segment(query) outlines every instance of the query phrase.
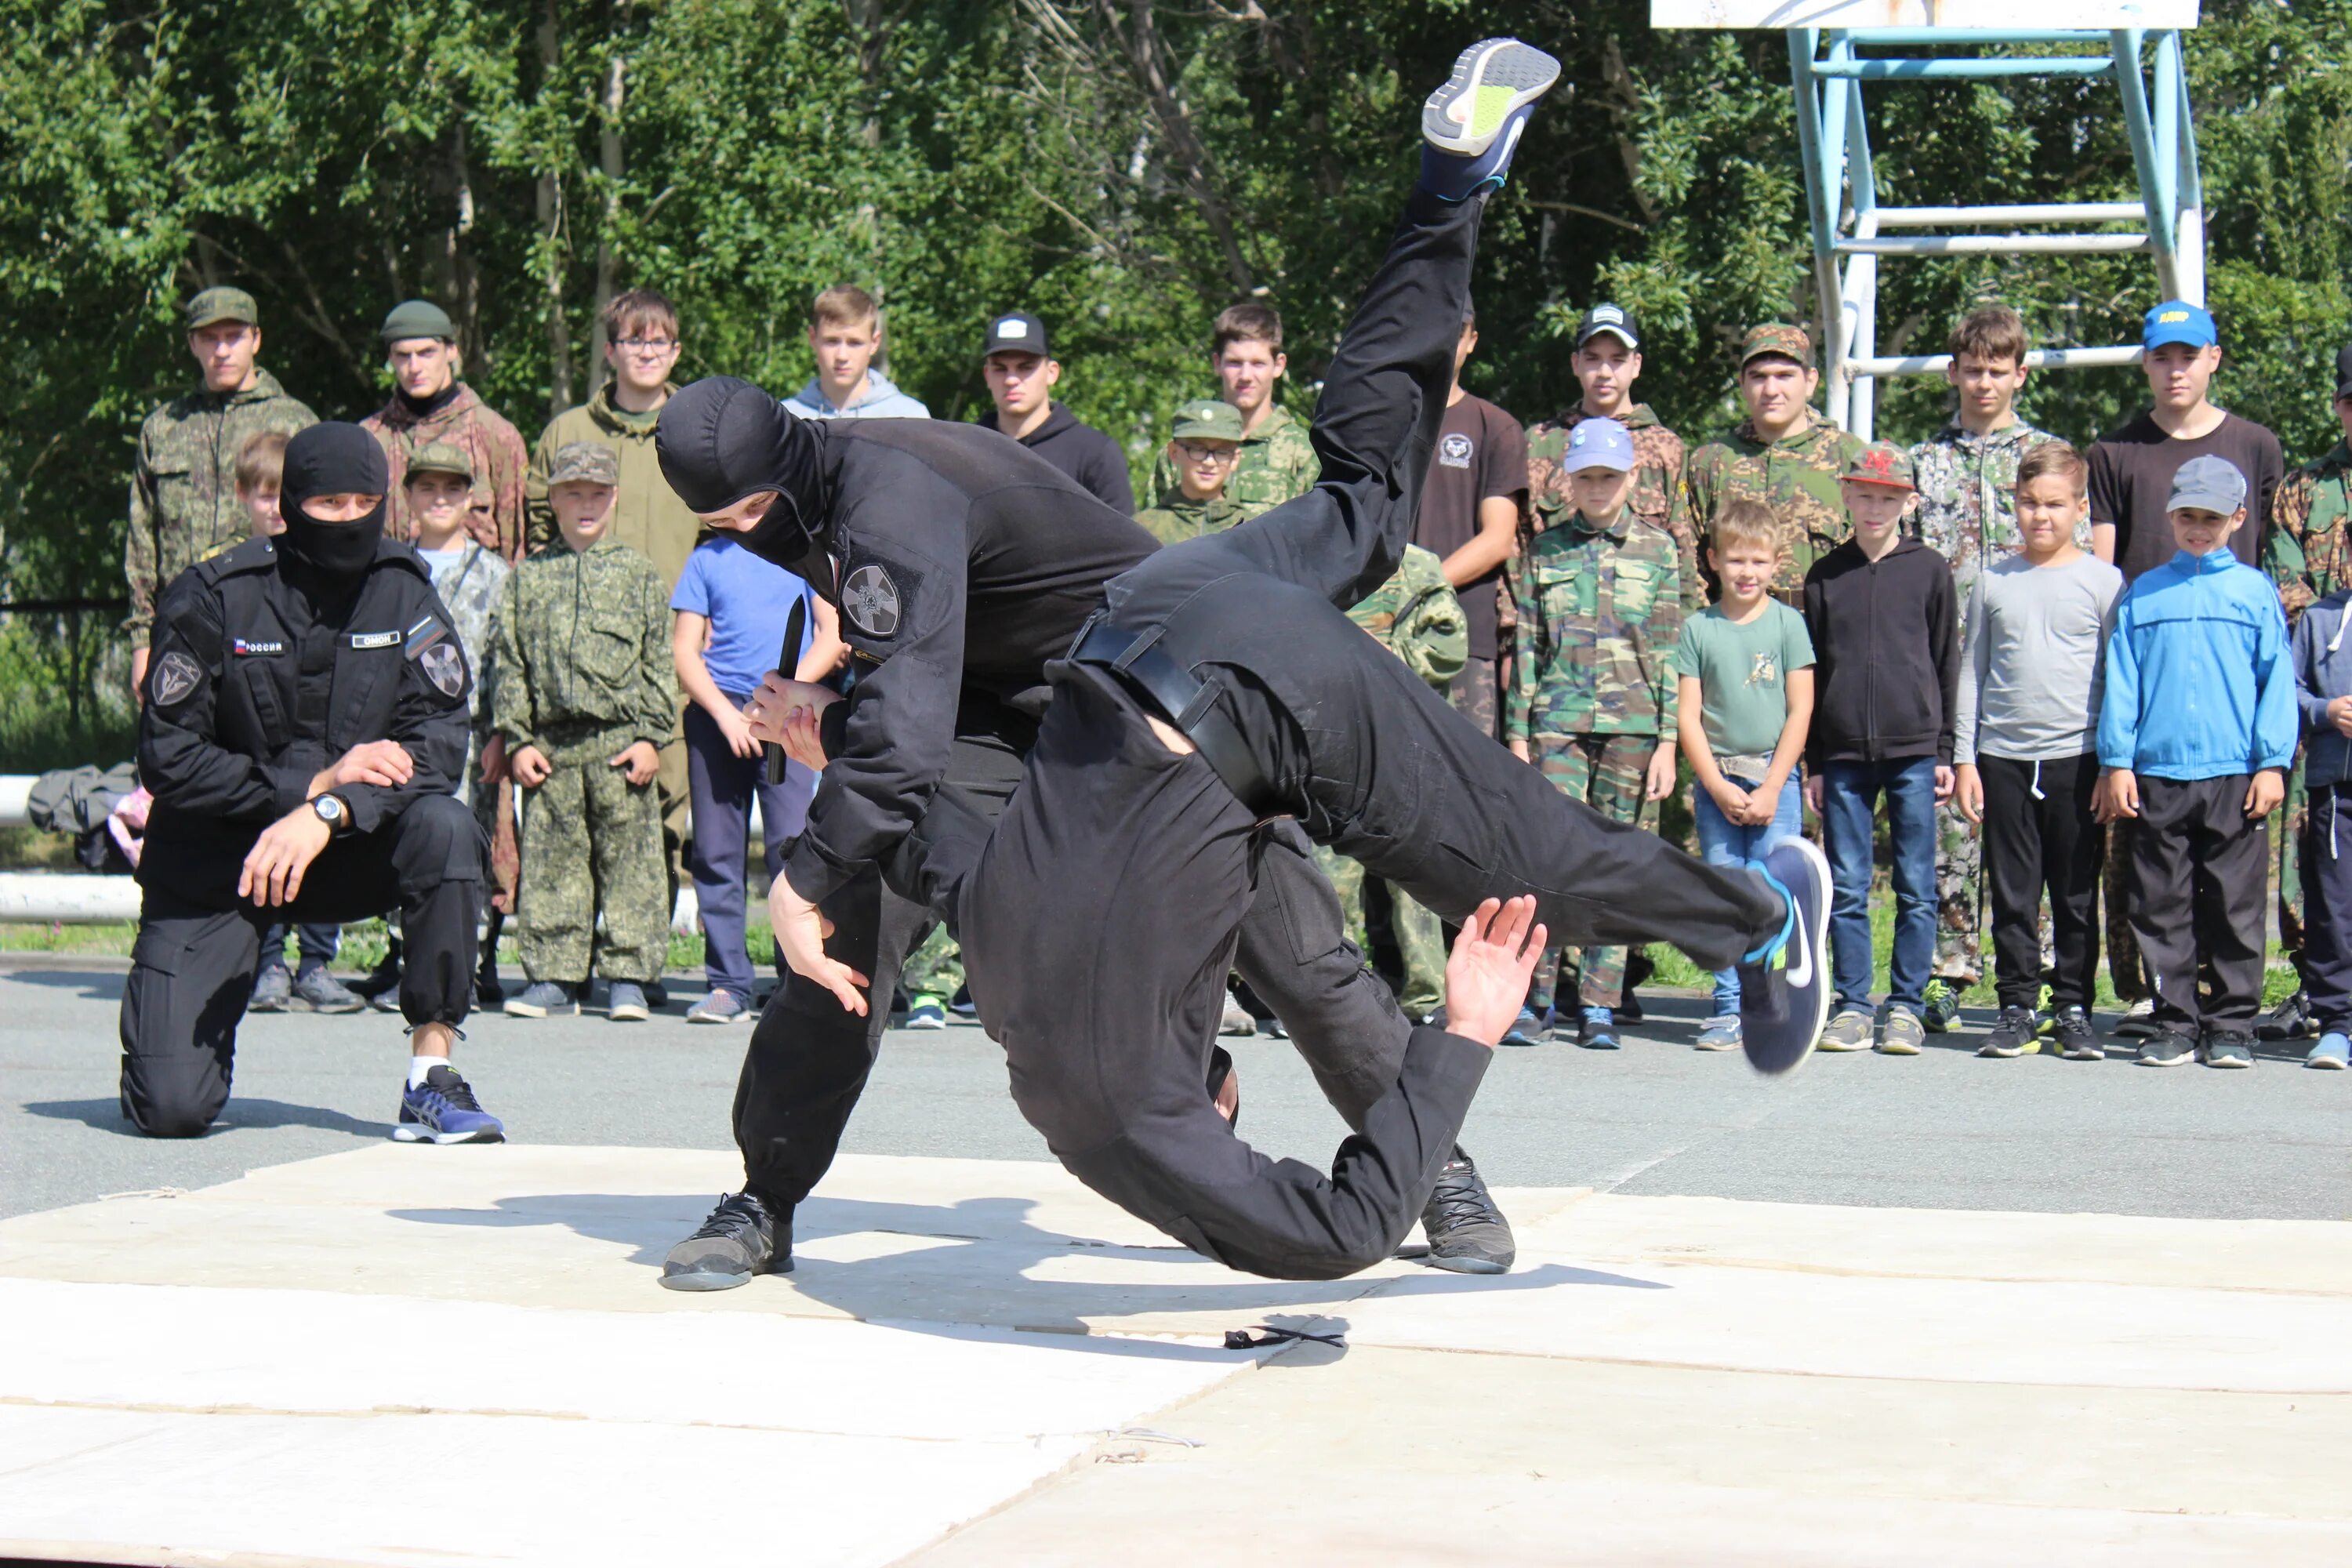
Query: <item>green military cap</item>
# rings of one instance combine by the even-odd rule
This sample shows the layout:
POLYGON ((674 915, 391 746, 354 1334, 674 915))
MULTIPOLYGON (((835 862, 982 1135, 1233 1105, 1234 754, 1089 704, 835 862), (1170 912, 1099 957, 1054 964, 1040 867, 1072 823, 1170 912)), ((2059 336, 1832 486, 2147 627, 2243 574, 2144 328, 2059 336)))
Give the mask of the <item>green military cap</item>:
POLYGON ((191 331, 222 321, 231 321, 257 326, 257 310, 253 296, 238 288, 222 286, 204 289, 186 306, 186 329, 191 331))
POLYGON ((1220 400, 1202 398, 1182 404, 1175 412, 1172 435, 1175 439, 1221 439, 1238 443, 1245 438, 1243 416, 1234 405, 1220 400))
POLYGON ((1916 488, 1915 472, 1912 459, 1906 448, 1890 442, 1879 441, 1864 447, 1850 458, 1840 477, 1843 479, 1911 489, 1916 488))
POLYGON ((409 458, 405 466, 404 477, 410 479, 424 473, 440 473, 457 477, 470 484, 474 477, 471 459, 463 448, 447 442, 435 442, 409 458))
POLYGON ((1801 365, 1811 365, 1812 359, 1812 346, 1809 334, 1801 328, 1783 323, 1767 323, 1750 329, 1743 341, 1739 362, 1742 368, 1759 356, 1775 355, 1790 359, 1801 365))
POLYGON ((616 486, 619 479, 617 455, 612 447, 598 442, 581 440, 563 444, 554 454, 547 482, 550 487, 566 483, 578 482, 616 486))
POLYGON ((454 341, 457 335, 452 320, 442 308, 426 300, 412 300, 398 304, 388 313, 380 330, 380 339, 387 344, 399 341, 427 338, 454 341))

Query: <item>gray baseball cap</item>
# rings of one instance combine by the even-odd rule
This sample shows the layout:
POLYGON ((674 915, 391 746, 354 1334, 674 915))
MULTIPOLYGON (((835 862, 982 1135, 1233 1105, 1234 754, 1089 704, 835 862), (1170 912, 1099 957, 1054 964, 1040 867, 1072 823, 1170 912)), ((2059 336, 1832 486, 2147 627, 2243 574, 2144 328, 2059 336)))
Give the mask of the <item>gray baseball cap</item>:
POLYGON ((2226 516, 2234 513, 2244 504, 2248 491, 2247 480, 2235 466, 2216 455, 2196 457, 2182 465, 2174 477, 2166 510, 2170 512, 2194 509, 2226 516))

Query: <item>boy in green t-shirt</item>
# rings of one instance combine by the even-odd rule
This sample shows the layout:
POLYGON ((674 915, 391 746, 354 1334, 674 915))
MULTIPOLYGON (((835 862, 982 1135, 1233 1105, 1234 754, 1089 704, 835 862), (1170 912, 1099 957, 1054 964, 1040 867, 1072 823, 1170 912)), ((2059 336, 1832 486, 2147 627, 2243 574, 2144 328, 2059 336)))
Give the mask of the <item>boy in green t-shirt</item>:
MULTIPOLYGON (((1739 866, 1759 861, 1770 843, 1800 833, 1801 792, 1794 773, 1804 749, 1813 702, 1813 649, 1802 615, 1769 596, 1782 554, 1779 524, 1769 506, 1744 498, 1726 502, 1713 523, 1707 557, 1721 588, 1717 603, 1685 620, 1675 662, 1679 674, 1677 723, 1681 748, 1696 778, 1693 815, 1703 858, 1713 865, 1739 866)), ((1695 1042, 1699 1050, 1732 1050, 1741 1046, 1741 988, 1736 969, 1716 973, 1712 1014, 1695 1042)))

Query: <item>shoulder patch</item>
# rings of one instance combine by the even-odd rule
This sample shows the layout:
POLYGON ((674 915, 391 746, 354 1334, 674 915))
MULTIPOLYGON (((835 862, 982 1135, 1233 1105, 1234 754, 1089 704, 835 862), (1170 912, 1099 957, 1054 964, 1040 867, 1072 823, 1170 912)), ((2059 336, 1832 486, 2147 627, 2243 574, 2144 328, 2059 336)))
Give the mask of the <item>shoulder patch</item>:
POLYGON ((202 680, 202 670, 191 656, 178 648, 166 652, 157 663, 151 678, 151 698, 160 709, 177 705, 194 691, 202 680))
POLYGON ((466 675, 463 657, 456 643, 443 638, 425 649, 418 657, 419 668, 434 687, 446 697, 453 700, 460 696, 464 689, 466 675))
MULTIPOLYGON (((395 640, 405 640, 405 658, 415 659, 448 635, 448 629, 436 614, 428 613, 402 633, 384 634, 395 640)), ((353 637, 354 647, 360 646, 357 639, 353 637)))
POLYGON ((907 604, 898 578, 889 568, 875 562, 853 566, 842 582, 842 611, 853 626, 868 637, 886 639, 894 636, 902 623, 907 604))

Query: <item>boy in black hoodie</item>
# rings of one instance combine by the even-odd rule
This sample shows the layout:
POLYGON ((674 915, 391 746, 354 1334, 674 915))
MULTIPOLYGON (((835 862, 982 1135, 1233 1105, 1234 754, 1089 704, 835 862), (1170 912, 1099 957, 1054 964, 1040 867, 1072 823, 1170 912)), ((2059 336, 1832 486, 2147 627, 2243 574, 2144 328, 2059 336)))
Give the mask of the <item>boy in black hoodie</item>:
POLYGON ((1835 888, 1830 921, 1837 1007, 1818 1048, 1855 1051, 1873 1045, 1872 945, 1868 904, 1873 875, 1874 814, 1880 795, 1885 802, 1896 904, 1889 992, 1884 1016, 1875 1021, 1876 1048, 1887 1054, 1916 1055, 1924 1037, 1924 993, 1932 964, 1937 917, 1935 807, 1953 792, 1954 714, 1958 668, 1955 584, 1944 557, 1900 531, 1916 499, 1911 460, 1905 449, 1882 441, 1852 458, 1840 481, 1854 536, 1817 561, 1805 578, 1802 607, 1817 656, 1815 709, 1807 748, 1807 795, 1821 821, 1835 888))

